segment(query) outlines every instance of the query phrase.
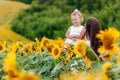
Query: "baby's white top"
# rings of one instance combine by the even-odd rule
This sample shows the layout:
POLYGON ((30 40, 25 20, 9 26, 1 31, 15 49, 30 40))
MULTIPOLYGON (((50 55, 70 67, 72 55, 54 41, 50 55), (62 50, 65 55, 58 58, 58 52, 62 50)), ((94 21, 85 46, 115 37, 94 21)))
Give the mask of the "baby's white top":
MULTIPOLYGON (((70 35, 80 35, 80 34, 82 30, 83 26, 76 27, 72 26, 70 28, 70 35)), ((71 39, 67 38, 65 41, 65 43, 71 44, 73 45, 77 44, 75 43, 80 40, 78 38, 76 42, 75 40, 75 42, 71 39)))
POLYGON ((70 35, 80 35, 80 34, 82 30, 83 26, 76 27, 72 26, 70 28, 70 35))
MULTIPOLYGON (((82 30, 83 26, 76 27, 72 26, 70 28, 70 35, 80 35, 80 34, 82 30)), ((74 45, 81 39, 77 39, 77 41, 75 42, 68 38, 65 40, 65 44, 66 43, 74 45)), ((89 40, 85 38, 85 41, 88 46, 90 46, 90 40, 89 40)))

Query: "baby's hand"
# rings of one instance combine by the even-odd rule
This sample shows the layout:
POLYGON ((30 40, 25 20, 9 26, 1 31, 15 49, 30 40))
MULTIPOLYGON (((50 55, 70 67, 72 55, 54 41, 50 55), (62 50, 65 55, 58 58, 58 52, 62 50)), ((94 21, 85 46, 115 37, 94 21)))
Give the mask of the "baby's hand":
POLYGON ((77 40, 77 38, 72 38, 72 39, 75 43, 77 40))
POLYGON ((73 38, 75 38, 75 35, 70 35, 71 40, 73 38))
POLYGON ((69 35, 69 37, 68 38, 72 39, 73 37, 73 35, 69 35))

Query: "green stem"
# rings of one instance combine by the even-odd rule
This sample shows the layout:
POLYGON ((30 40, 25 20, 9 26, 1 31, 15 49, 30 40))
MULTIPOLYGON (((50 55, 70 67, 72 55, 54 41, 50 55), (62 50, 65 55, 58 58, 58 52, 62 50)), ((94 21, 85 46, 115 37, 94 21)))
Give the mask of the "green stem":
POLYGON ((90 49, 97 59, 97 60, 100 64, 100 60, 96 54, 92 49, 90 49))

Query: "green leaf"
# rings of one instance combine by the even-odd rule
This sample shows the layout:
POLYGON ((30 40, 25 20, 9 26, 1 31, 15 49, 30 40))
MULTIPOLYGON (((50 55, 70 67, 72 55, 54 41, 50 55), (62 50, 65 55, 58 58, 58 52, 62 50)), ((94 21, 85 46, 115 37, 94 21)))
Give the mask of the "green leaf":
POLYGON ((41 61, 49 61, 53 59, 52 56, 48 56, 46 57, 41 61))
POLYGON ((96 58, 95 54, 94 54, 92 49, 90 48, 87 49, 87 53, 86 53, 88 58, 93 61, 94 60, 96 60, 96 58))
POLYGON ((95 61, 93 61, 92 64, 92 70, 101 70, 101 64, 95 61))
POLYGON ((36 64, 40 61, 36 58, 36 59, 31 61, 31 64, 35 65, 36 64))
POLYGON ((49 72, 52 68, 53 66, 50 64, 44 64, 42 68, 40 69, 39 73, 41 74, 45 72, 45 73, 49 72))
POLYGON ((50 76, 53 77, 53 76, 57 76, 58 75, 60 71, 63 66, 63 63, 61 62, 59 63, 55 66, 51 72, 50 76))
POLYGON ((118 66, 112 69, 113 76, 114 75, 116 79, 116 80, 120 80, 120 66, 118 66))
POLYGON ((41 76, 41 79, 39 80, 52 80, 54 79, 48 76, 41 76))
POLYGON ((66 68, 69 69, 71 68, 71 64, 74 64, 74 60, 72 59, 68 61, 66 65, 66 68))
POLYGON ((119 40, 116 42, 119 47, 120 47, 120 40, 119 40))

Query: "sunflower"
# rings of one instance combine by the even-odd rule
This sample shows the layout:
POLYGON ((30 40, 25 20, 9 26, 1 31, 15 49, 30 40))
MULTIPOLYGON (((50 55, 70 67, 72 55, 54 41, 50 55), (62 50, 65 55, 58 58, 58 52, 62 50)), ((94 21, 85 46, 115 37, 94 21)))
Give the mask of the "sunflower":
POLYGON ((18 78, 20 77, 20 73, 16 68, 12 67, 7 71, 7 75, 5 77, 6 80, 20 80, 18 78))
POLYGON ((109 29, 104 31, 100 31, 100 34, 97 34, 97 39, 98 37, 103 44, 104 45, 100 46, 100 49, 99 47, 98 51, 103 53, 104 54, 108 53, 106 54, 112 54, 116 53, 119 49, 117 45, 116 44, 117 39, 118 41, 119 36, 119 32, 114 28, 109 28, 109 29), (112 33, 114 34, 111 34, 112 33))
POLYGON ((5 75, 5 79, 8 80, 39 80, 40 76, 39 74, 35 73, 24 72, 20 72, 14 68, 15 69, 11 68, 11 71, 10 69, 8 73, 6 77, 5 75))
POLYGON ((21 73, 21 75, 19 79, 22 80, 39 80, 39 74, 33 73, 32 73, 25 72, 21 73))
POLYGON ((113 58, 113 54, 106 54, 101 56, 103 60, 111 60, 113 58))
POLYGON ((54 58, 57 59, 59 58, 61 51, 61 47, 60 49, 58 45, 54 45, 53 50, 52 48, 52 53, 51 53, 54 58))
POLYGON ((46 46, 47 52, 48 50, 51 54, 53 46, 50 44, 46 46))
POLYGON ((102 65, 102 69, 103 73, 105 73, 106 74, 108 69, 112 69, 112 64, 108 62, 109 63, 105 63, 102 65))
POLYGON ((9 52, 4 60, 3 58, 3 71, 7 73, 7 74, 6 78, 5 76, 6 80, 18 80, 16 78, 20 77, 19 76, 19 71, 17 70, 16 63, 16 55, 14 51, 16 50, 13 50, 13 52, 12 50, 10 54, 9 52))
POLYGON ((2 52, 4 49, 2 43, 0 43, 0 51, 2 52))
POLYGON ((44 50, 45 49, 46 51, 46 47, 50 44, 50 40, 48 38, 44 37, 43 37, 40 43, 44 50))
POLYGON ((28 53, 29 54, 30 53, 30 49, 26 46, 25 45, 22 49, 23 53, 28 53))
POLYGON ((82 57, 86 55, 87 45, 84 40, 79 40, 81 41, 78 41, 74 47, 74 50, 75 54, 76 54, 80 57, 82 57))
POLYGON ((86 56, 85 55, 84 59, 86 63, 87 63, 89 67, 91 67, 92 61, 86 56))
POLYGON ((4 67, 3 68, 6 73, 11 67, 16 67, 16 54, 13 52, 10 53, 8 53, 7 56, 3 61, 3 65, 4 67))
POLYGON ((40 51, 41 54, 43 50, 42 45, 38 45, 40 46, 37 46, 37 50, 40 51))
POLYGON ((35 38, 35 41, 36 45, 39 45, 40 43, 39 39, 37 38, 35 38))
POLYGON ((20 49, 22 49, 23 45, 24 44, 20 41, 13 43, 8 47, 11 48, 7 51, 11 52, 12 51, 16 52, 20 49))
POLYGON ((72 57, 73 53, 72 47, 68 44, 64 44, 65 50, 67 53, 67 60, 68 60, 72 57))
POLYGON ((7 49, 6 46, 6 42, 4 41, 3 45, 1 42, 0 45, 0 52, 2 52, 7 49))
POLYGON ((42 47, 41 43, 38 38, 35 38, 35 43, 36 49, 35 47, 36 51, 40 51, 41 54, 42 52, 42 47))
POLYGON ((61 47, 65 46, 64 45, 64 40, 61 38, 56 39, 58 40, 52 40, 53 44, 56 44, 60 46, 61 47))
POLYGON ((104 64, 103 64, 102 68, 102 72, 104 80, 111 80, 110 76, 108 75, 111 74, 107 71, 112 69, 112 64, 110 63, 106 63, 104 64))

